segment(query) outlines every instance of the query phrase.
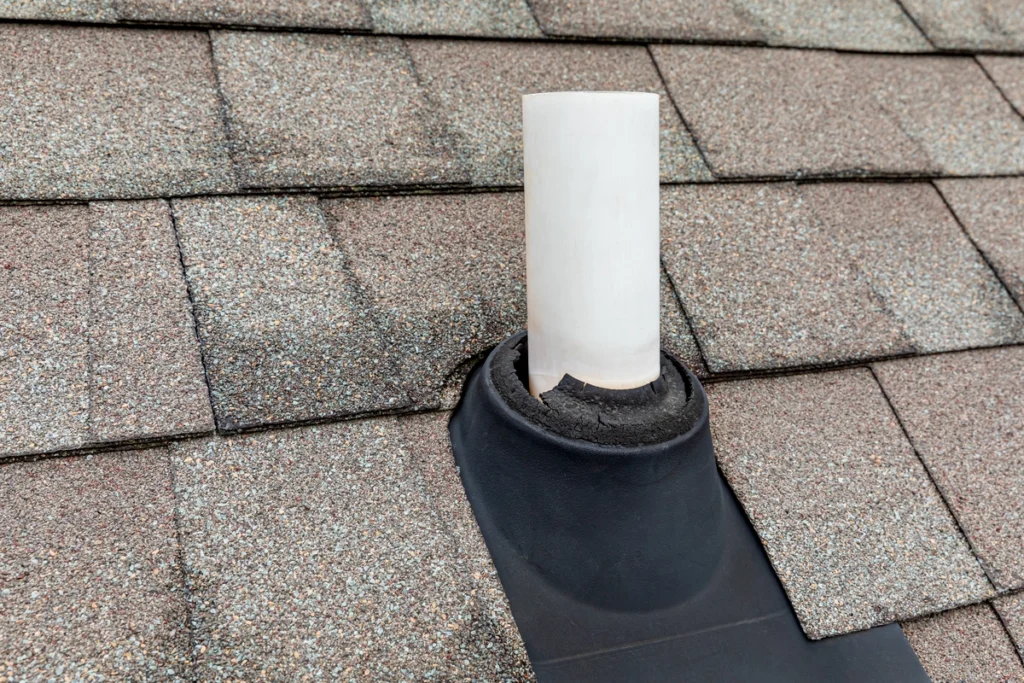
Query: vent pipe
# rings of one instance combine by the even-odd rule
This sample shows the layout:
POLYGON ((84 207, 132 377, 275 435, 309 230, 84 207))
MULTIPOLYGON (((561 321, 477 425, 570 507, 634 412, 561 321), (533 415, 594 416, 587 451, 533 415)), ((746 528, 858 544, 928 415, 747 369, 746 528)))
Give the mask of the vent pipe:
POLYGON ((659 95, 650 93, 604 92, 559 92, 523 96, 527 288, 529 345, 529 388, 534 397, 549 391, 567 374, 589 385, 610 389, 629 389, 646 385, 660 376, 659 291, 659 95))

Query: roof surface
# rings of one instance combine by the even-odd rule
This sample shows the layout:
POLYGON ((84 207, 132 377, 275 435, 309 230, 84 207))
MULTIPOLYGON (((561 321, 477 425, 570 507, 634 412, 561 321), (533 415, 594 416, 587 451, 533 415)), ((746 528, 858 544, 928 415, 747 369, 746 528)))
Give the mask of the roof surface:
POLYGON ((663 344, 706 380, 719 465, 748 514, 809 637, 819 639, 898 620, 935 681, 1024 681, 1024 222, 1024 14, 1018 0, 715 0, 705 3, 611 0, 334 0, 330 1, 0 0, 0 571, 0 680, 522 680, 533 675, 449 451, 447 421, 468 369, 494 344, 526 325, 519 95, 546 90, 604 89, 656 91, 661 97, 663 344))

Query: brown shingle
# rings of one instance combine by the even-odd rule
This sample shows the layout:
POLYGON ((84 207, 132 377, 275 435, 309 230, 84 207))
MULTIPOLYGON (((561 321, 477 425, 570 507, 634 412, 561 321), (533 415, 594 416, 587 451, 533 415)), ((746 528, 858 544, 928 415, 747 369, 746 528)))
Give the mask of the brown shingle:
POLYGON ((288 26, 326 28, 366 29, 370 27, 369 14, 358 0, 126 0, 108 0, 114 3, 119 18, 130 21, 272 26, 288 26))
POLYGON ((1021 173, 1024 169, 1024 121, 1017 115, 987 78, 978 63, 972 59, 959 57, 924 57, 912 59, 888 56, 844 55, 844 59, 861 83, 865 96, 869 91, 895 119, 903 131, 923 149, 933 164, 945 175, 976 175, 1021 173))
POLYGON ((174 445, 173 463, 185 565, 194 607, 199 678, 257 679, 272 673, 275 678, 402 680, 442 679, 513 680, 529 677, 529 663, 461 487, 453 484, 454 464, 447 450, 447 414, 400 418, 384 418, 174 445), (426 480, 422 468, 434 469, 426 480))
POLYGON ((977 58, 985 70, 992 78, 1004 94, 1016 108, 1018 112, 1024 115, 1024 58, 1018 57, 979 56, 977 58))
POLYGON ((918 351, 931 352, 1007 344, 1024 340, 1024 317, 962 231, 934 188, 928 184, 847 183, 804 185, 797 191, 869 283, 872 291, 918 351))
POLYGON ((906 439, 868 369, 709 385, 712 430, 718 462, 751 520, 808 636, 815 638, 852 631, 978 600, 991 594, 990 585, 906 439))
MULTIPOLYGON (((383 347, 389 349, 402 364, 395 377, 419 404, 436 404, 438 390, 452 381, 460 366, 526 326, 523 195, 519 193, 480 194, 348 199, 324 201, 325 213, 336 243, 362 296, 383 324, 383 347)), ((701 358, 667 282, 662 287, 663 345, 699 372, 701 358)))
POLYGON ((903 52, 931 51, 929 43, 908 18, 895 0, 736 0, 735 4, 766 37, 768 44, 872 51, 903 52))
POLYGON ((422 35, 452 35, 508 37, 541 37, 541 32, 534 19, 526 0, 365 0, 372 15, 375 31, 388 33, 422 35))
POLYGON ((928 57, 914 58, 738 48, 659 46, 652 48, 675 99, 717 176, 773 176, 883 174, 930 174, 975 175, 1017 173, 1024 169, 1024 124, 989 81, 973 59, 957 57, 928 57))
POLYGON ((67 21, 115 21, 117 17, 111 0, 0 0, 0 17, 20 19, 37 19, 67 21))
POLYGON ((997 588, 1002 590, 1024 586, 1024 422, 1024 397, 1019 389, 1024 372, 1024 347, 1006 348, 901 360, 876 365, 876 372, 913 442, 929 468, 997 588))
POLYGON ((934 170, 923 151, 899 127, 870 96, 865 97, 848 60, 832 52, 686 46, 652 46, 652 51, 665 77, 670 91, 717 177, 885 174, 905 174, 934 170))
POLYGON ((706 180, 710 177, 683 124, 664 90, 656 69, 643 47, 593 46, 529 43, 421 40, 409 42, 409 48, 420 76, 460 136, 463 154, 475 185, 518 185, 522 183, 521 94, 563 90, 620 90, 653 92, 661 94, 661 174, 664 181, 706 180))
POLYGON ((349 199, 324 202, 325 213, 337 245, 355 282, 381 320, 384 336, 383 346, 391 350, 401 365, 396 374, 405 390, 421 401, 434 402, 444 380, 458 365, 524 327, 526 322, 523 195, 519 193, 349 199))
POLYGON ((714 0, 698 4, 675 2, 671 0, 582 0, 568 3, 556 0, 534 0, 533 4, 538 20, 545 32, 555 35, 706 40, 739 40, 756 41, 762 38, 761 33, 747 21, 728 0, 714 0))
POLYGON ((116 202, 92 204, 93 215, 90 264, 92 305, 89 328, 91 381, 89 421, 92 440, 107 441, 212 430, 212 413, 187 292, 168 205, 161 200, 143 202, 116 202))
POLYGON ((993 604, 1000 617, 1004 623, 1019 652, 1024 658, 1024 593, 1017 593, 995 600, 993 604))
POLYGON ((170 473, 166 453, 163 449, 8 464, 0 467, 0 543, 4 549, 0 559, 0 677, 14 681, 77 680, 192 680, 187 612, 174 521, 170 473))
POLYGON ((0 368, 0 454, 13 454, 75 447, 88 440, 89 354, 87 331, 90 310, 88 269, 90 216, 88 207, 0 207, 0 316, 3 359, 0 368))
POLYGON ((206 34, 179 31, 130 30, 10 24, 0 28, 0 92, 6 93, 0 104, 0 198, 113 198, 226 191, 234 187, 206 34))
POLYGON ((999 619, 988 604, 970 606, 903 624, 903 630, 933 683, 961 683, 969 681, 999 681, 1004 683, 1024 681, 1024 668, 999 619))
POLYGON ((933 42, 940 48, 959 50, 1011 50, 1018 51, 1024 49, 1024 16, 1018 0, 903 0, 903 4, 933 42))
POLYGON ((811 203, 803 198, 793 184, 735 184, 668 188, 662 190, 662 257, 693 323, 712 372, 823 363, 913 351, 898 322, 878 302, 864 276, 852 266, 843 248, 816 217, 811 203))
POLYGON ((241 184, 247 187, 336 186, 411 184, 447 184, 466 180, 443 124, 419 85, 401 39, 326 35, 218 32, 213 36, 214 54, 228 108, 234 157, 241 184))
POLYGON ((406 394, 397 387, 396 355, 384 345, 371 313, 357 301, 343 254, 333 242, 314 197, 243 197, 176 200, 173 205, 187 276, 195 303, 195 314, 202 342, 218 426, 224 429, 398 408, 409 403, 406 394))
POLYGON ((1024 179, 1016 178, 1000 179, 974 179, 937 181, 937 185, 968 233, 988 259, 1019 304, 1024 305, 1024 179))
POLYGON ((165 201, 105 203, 81 206, 0 208, 0 318, 6 326, 0 370, 0 455, 52 451, 101 442, 140 439, 212 429, 208 397, 173 231, 165 201))

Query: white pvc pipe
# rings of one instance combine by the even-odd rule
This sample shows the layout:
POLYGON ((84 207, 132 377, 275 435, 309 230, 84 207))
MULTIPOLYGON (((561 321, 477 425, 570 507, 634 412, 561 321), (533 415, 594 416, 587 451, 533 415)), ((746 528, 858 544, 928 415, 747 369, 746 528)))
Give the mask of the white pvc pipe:
POLYGON ((530 390, 535 397, 552 388, 567 374, 587 383, 610 389, 634 388, 653 381, 660 374, 659 291, 659 99, 657 94, 613 92, 562 92, 523 96, 527 286, 530 390))

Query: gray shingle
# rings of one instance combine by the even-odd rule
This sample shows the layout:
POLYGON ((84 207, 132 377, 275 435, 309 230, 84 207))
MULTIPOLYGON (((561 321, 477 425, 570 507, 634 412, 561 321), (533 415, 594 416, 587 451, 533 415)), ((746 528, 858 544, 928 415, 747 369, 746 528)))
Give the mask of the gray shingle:
POLYGON ((976 175, 1021 173, 1024 169, 1024 121, 1013 110, 988 79, 975 60, 961 57, 924 57, 911 59, 889 56, 846 55, 842 57, 862 84, 862 91, 873 93, 878 102, 896 119, 901 129, 922 148, 943 175, 976 175))
POLYGON ((365 0, 371 13, 375 30, 387 33, 423 35, 455 35, 507 37, 538 37, 542 35, 525 0, 365 0))
POLYGON ((728 177, 887 174, 907 174, 935 170, 926 155, 858 84, 853 62, 836 53, 742 48, 682 46, 652 46, 653 53, 665 77, 669 91, 692 130, 715 175, 728 177))
POLYGON ((816 639, 952 607, 990 596, 992 589, 867 369, 709 385, 712 430, 718 462, 751 520, 808 636, 816 639))
POLYGON ((7 93, 0 105, 0 198, 113 198, 224 191, 234 187, 206 34, 179 31, 131 30, 13 24, 0 27, 0 91, 7 93))
POLYGON ((897 321, 916 350, 930 352, 1007 344, 1024 340, 1024 317, 964 234, 934 188, 927 184, 844 183, 801 186, 797 191, 866 279, 885 310, 897 321))
POLYGON ((735 4, 766 37, 769 44, 809 47, 825 47, 867 51, 910 52, 929 51, 933 48, 903 12, 899 4, 893 0, 736 0, 735 4))
POLYGON ((164 435, 206 431, 212 428, 208 397, 172 227, 165 201, 148 201, 38 207, 0 207, 0 347, 4 360, 0 365, 0 456, 82 447, 91 443, 143 439, 164 435))
POLYGON ((173 434, 208 431, 213 428, 212 413, 186 287, 168 205, 164 200, 143 202, 117 202, 93 204, 90 265, 92 305, 89 326, 91 380, 89 410, 89 426, 92 439, 103 442, 173 434))
MULTIPOLYGON (((396 377, 419 404, 437 404, 437 393, 445 384, 459 388, 471 361, 497 343, 526 327, 523 194, 519 193, 480 194, 348 199, 324 201, 325 213, 331 230, 362 296, 379 317, 383 331, 383 346, 393 352, 402 366, 396 377)), ((662 291, 664 345, 699 372, 701 358, 667 282, 662 291)))
POLYGON ((755 49, 684 46, 657 46, 652 48, 674 97, 716 175, 741 176, 892 174, 930 174, 975 175, 1017 173, 1024 169, 1024 122, 1002 98, 973 59, 958 57, 929 57, 913 58, 755 49))
POLYGON ((903 0, 903 4, 933 42, 940 48, 959 50, 1024 50, 1024 15, 1017 0, 903 0))
POLYGON ((0 322, 0 415, 0 452, 5 455, 76 447, 88 439, 89 378, 87 329, 90 309, 89 288, 89 208, 82 206, 59 207, 0 207, 0 322))
POLYGON ((471 171, 473 183, 483 185, 518 185, 522 183, 521 94, 561 90, 623 90, 661 93, 661 168, 663 181, 706 180, 710 177, 683 124, 665 93, 656 69, 644 47, 464 41, 409 41, 409 47, 418 72, 434 98, 448 115, 461 140, 461 150, 471 171))
POLYGON ((533 6, 540 24, 545 32, 554 35, 705 40, 737 40, 756 41, 762 38, 762 34, 743 17, 729 0, 713 0, 699 4, 681 3, 670 0, 583 0, 568 3, 555 0, 534 0, 533 6))
POLYGON ((117 16, 110 0, 0 0, 0 17, 20 19, 37 19, 67 21, 115 21, 117 16))
POLYGON ((1024 115, 1024 58, 1018 57, 1007 57, 985 56, 980 55, 976 57, 986 72, 990 75, 1002 92, 1014 106, 1020 114, 1024 115))
POLYGON ((1005 348, 902 360, 876 365, 876 372, 918 452, 927 464, 996 587, 1002 590, 1024 586, 1024 429, 1020 416, 1024 413, 1024 398, 1020 390, 1020 378, 1024 376, 1024 347, 1005 348))
POLYGON ((435 403, 444 381, 458 366, 526 326, 523 195, 519 193, 481 194, 348 199, 324 202, 324 211, 337 245, 358 288, 379 317, 383 333, 382 346, 392 352, 400 365, 395 377, 418 402, 435 403))
POLYGON ((331 35, 216 32, 213 37, 214 55, 227 104, 234 158, 241 183, 246 187, 336 186, 458 183, 468 179, 451 151, 452 144, 437 113, 419 85, 401 39, 331 35))
POLYGON ((877 300, 863 274, 853 267, 842 247, 815 215, 812 204, 791 184, 738 184, 668 188, 662 190, 662 251, 666 267, 688 311, 712 372, 717 372, 823 363, 913 351, 900 326, 877 300))
POLYGON ((1006 344, 1024 340, 1024 317, 957 225, 933 187, 927 184, 829 183, 800 185, 778 184, 687 187, 663 190, 663 249, 666 265, 693 320, 713 372, 825 363, 915 351, 930 352, 1006 344))
POLYGON ((133 21, 237 25, 280 26, 327 28, 370 29, 369 14, 358 0, 147 0, 107 0, 114 4, 119 19, 133 21))
POLYGON ((529 675, 529 666, 499 584, 473 523, 471 512, 457 481, 447 443, 446 415, 387 418, 176 444, 172 456, 187 578, 195 614, 198 678, 359 678, 369 680, 455 679, 518 680, 529 675), (436 469, 444 469, 447 485, 439 485, 436 469), (425 478, 422 469, 435 469, 425 478))
POLYGON ((1000 617, 1004 623, 1020 654, 1024 657, 1024 593, 1018 593, 995 600, 993 604, 1000 617))
POLYGON ((409 403, 406 394, 396 384, 398 358, 384 345, 371 313, 358 303, 343 254, 333 242, 314 197, 242 197, 175 200, 173 207, 209 377, 218 427, 225 429, 398 408, 409 403))
POLYGON ((1024 681, 1024 667, 999 619, 987 603, 970 606, 903 624, 903 630, 930 678, 936 683, 960 683, 968 681, 1024 681))
POLYGON ((0 677, 13 681, 76 680, 187 680, 191 679, 187 615, 174 521, 170 473, 166 451, 157 450, 6 464, 0 468, 0 542, 5 551, 0 555, 0 677))
POLYGON ((938 181, 937 185, 964 227, 992 265, 1018 302, 1024 306, 1024 179, 1016 178, 1000 179, 971 179, 938 181))

